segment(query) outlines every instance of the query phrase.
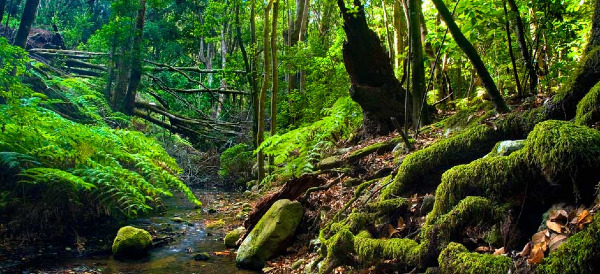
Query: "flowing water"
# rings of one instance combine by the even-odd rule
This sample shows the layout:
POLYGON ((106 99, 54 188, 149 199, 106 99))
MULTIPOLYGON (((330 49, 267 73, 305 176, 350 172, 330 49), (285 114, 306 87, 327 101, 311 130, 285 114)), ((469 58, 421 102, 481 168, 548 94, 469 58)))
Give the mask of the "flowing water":
MULTIPOLYGON (((170 235, 174 235, 174 239, 150 250, 147 257, 137 260, 129 260, 123 261, 115 260, 109 252, 103 252, 104 254, 75 258, 52 260, 52 263, 46 262, 40 262, 38 270, 53 272, 77 272, 82 273, 86 272, 119 273, 218 273, 222 274, 231 273, 253 273, 253 272, 237 269, 235 262, 235 253, 231 250, 227 250, 222 241, 222 231, 218 232, 205 229, 203 223, 206 218, 217 219, 227 217, 222 213, 210 215, 195 208, 181 197, 165 200, 168 207, 167 213, 157 216, 138 219, 129 223, 134 226, 144 228, 150 231, 170 231, 170 235), (212 257, 206 261, 197 261, 193 260, 193 254, 199 252, 208 252, 212 257), (184 218, 183 222, 172 220, 175 216, 184 218)), ((236 210, 232 202, 240 197, 236 194, 220 193, 200 193, 201 200, 207 205, 207 200, 212 200, 216 203, 220 202, 223 207, 232 210, 236 210)))

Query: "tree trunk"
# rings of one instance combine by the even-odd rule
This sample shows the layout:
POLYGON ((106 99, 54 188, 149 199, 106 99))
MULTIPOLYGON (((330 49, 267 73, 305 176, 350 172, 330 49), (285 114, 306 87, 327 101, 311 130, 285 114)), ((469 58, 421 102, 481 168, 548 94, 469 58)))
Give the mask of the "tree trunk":
POLYGON ((592 21, 592 29, 589 38, 588 44, 585 49, 586 53, 590 52, 594 47, 600 46, 600 1, 595 1, 595 6, 594 13, 592 21))
POLYGON ((125 100, 125 113, 133 116, 133 111, 135 107, 135 100, 137 92, 138 87, 141 80, 142 72, 142 49, 144 26, 145 22, 146 6, 146 0, 140 0, 140 7, 136 18, 135 31, 132 49, 131 71, 130 75, 130 79, 125 100))
POLYGON ((509 55, 511 60, 513 71, 513 73, 515 80, 517 91, 517 93, 519 97, 523 96, 522 88, 520 82, 519 78, 515 59, 514 54, 512 50, 512 41, 511 37, 509 19, 506 5, 506 1, 503 1, 503 6, 505 17, 505 26, 507 35, 507 39, 509 55))
POLYGON ((515 14, 516 18, 516 33, 519 46, 520 50, 530 77, 530 90, 531 94, 537 94, 537 89, 538 79, 536 70, 533 65, 531 56, 525 39, 523 22, 517 5, 516 6, 515 0, 508 0, 509 5, 511 9, 515 14))
POLYGON ((384 0, 381 0, 381 7, 383 11, 385 28, 386 38, 387 43, 388 47, 389 55, 390 60, 394 60, 394 51, 392 45, 392 38, 390 34, 389 27, 387 12, 387 11, 384 0))
MULTIPOLYGON (((273 0, 269 0, 269 1, 265 10, 263 37, 264 69, 264 75, 263 82, 261 88, 259 101, 258 132, 257 141, 259 146, 264 141, 265 119, 265 107, 266 95, 269 83, 270 73, 270 66, 269 33, 269 18, 270 10, 273 4, 273 0)), ((258 173, 257 178, 259 185, 265 177, 264 162, 264 154, 262 151, 258 151, 257 156, 258 173)))
POLYGON ((27 0, 25 5, 18 30, 13 44, 20 47, 24 49, 26 48, 27 39, 32 25, 35 19, 40 0, 27 0))
POLYGON ((467 56, 476 70, 486 90, 495 106, 496 110, 500 113, 507 113, 509 110, 497 87, 473 45, 471 44, 461 32, 459 27, 456 24, 451 14, 445 5, 442 0, 432 0, 437 9, 448 27, 450 32, 459 46, 467 56))
POLYGON ((404 52, 405 45, 406 27, 406 20, 402 6, 400 0, 396 0, 394 3, 393 19, 394 33, 394 69, 396 73, 396 76, 399 76, 401 65, 402 67, 402 56, 404 52))
POLYGON ((250 86, 251 90, 251 100, 253 123, 252 130, 253 140, 253 144, 256 145, 257 127, 255 122, 257 121, 257 108, 255 107, 257 103, 255 99, 255 94, 258 94, 258 88, 256 82, 256 78, 254 78, 246 49, 244 43, 242 39, 241 25, 239 17, 241 1, 236 6, 235 11, 236 31, 236 35, 242 56, 243 61, 245 70, 247 73, 248 82, 250 86))
MULTIPOLYGON (((279 0, 274 0, 273 7, 272 31, 271 34, 271 45, 272 67, 272 84, 271 107, 271 115, 270 136, 276 135, 277 121, 277 110, 278 76, 278 70, 277 47, 277 23, 279 7, 279 0)), ((270 166, 274 165, 274 157, 270 155, 269 160, 269 164, 270 166)))
POLYGON ((421 0, 408 0, 409 14, 410 57, 411 63, 411 82, 412 112, 411 118, 415 130, 419 128, 421 123, 427 124, 429 120, 427 109, 425 83, 425 71, 423 61, 423 52, 421 20, 422 15, 421 8, 421 0))
POLYGON ((353 1, 358 12, 351 12, 346 8, 343 0, 337 0, 338 6, 342 14, 344 22, 344 28, 347 38, 343 48, 344 64, 351 80, 350 97, 360 105, 363 111, 363 124, 366 135, 377 135, 386 134, 396 129, 389 118, 394 117, 399 121, 404 121, 406 93, 396 78, 388 56, 378 37, 367 25, 363 5, 357 0, 353 1))
POLYGON ((252 54, 251 71, 251 76, 253 80, 255 90, 252 95, 252 100, 254 116, 253 123, 253 143, 256 149, 259 146, 258 137, 259 104, 258 76, 257 68, 258 58, 258 54, 256 48, 256 32, 255 19, 256 15, 255 0, 251 0, 250 5, 251 5, 250 16, 250 20, 251 42, 253 50, 252 54))

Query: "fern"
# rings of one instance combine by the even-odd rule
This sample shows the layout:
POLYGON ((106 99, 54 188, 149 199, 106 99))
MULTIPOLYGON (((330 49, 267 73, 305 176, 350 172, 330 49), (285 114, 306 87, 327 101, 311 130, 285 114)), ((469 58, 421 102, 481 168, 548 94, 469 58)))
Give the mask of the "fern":
POLYGON ((303 174, 313 172, 314 166, 321 160, 322 155, 332 150, 336 147, 336 142, 347 138, 355 131, 362 121, 362 117, 359 106, 348 97, 338 99, 332 108, 323 110, 323 114, 328 115, 315 123, 293 130, 281 135, 275 135, 268 138, 258 147, 256 151, 263 151, 266 155, 273 156, 276 167, 275 172, 284 177, 295 176, 297 177, 303 174))

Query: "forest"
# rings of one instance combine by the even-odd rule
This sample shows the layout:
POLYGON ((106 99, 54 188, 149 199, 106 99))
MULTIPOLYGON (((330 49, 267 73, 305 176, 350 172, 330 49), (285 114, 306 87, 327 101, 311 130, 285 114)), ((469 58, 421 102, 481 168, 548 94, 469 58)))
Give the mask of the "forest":
POLYGON ((600 186, 600 0, 46 0, 0 0, 0 273, 595 273, 600 271, 600 186))

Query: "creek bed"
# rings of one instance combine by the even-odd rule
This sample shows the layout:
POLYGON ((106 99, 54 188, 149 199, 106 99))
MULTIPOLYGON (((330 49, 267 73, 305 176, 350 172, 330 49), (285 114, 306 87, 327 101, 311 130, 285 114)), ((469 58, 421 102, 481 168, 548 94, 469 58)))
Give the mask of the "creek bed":
POLYGON ((215 208, 216 212, 210 215, 204 210, 196 209, 180 195, 164 200, 168 210, 159 216, 140 218, 132 221, 127 224, 148 230, 155 236, 155 247, 148 251, 148 256, 137 260, 115 260, 109 251, 100 252, 96 254, 82 257, 69 257, 45 259, 34 262, 27 269, 32 272, 55 273, 217 273, 255 273, 250 271, 241 270, 236 267, 234 250, 225 248, 222 239, 226 230, 223 226, 208 230, 205 226, 206 221, 224 220, 228 229, 235 226, 236 222, 232 216, 238 212, 242 200, 241 195, 234 193, 212 192, 200 192, 196 194, 207 208, 215 208), (211 255, 209 260, 203 261, 194 261, 193 254, 205 251, 211 255), (176 217, 182 218, 177 221, 176 217))

